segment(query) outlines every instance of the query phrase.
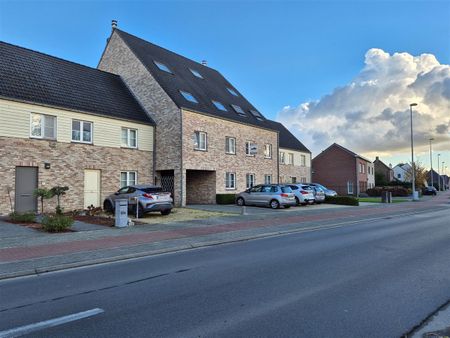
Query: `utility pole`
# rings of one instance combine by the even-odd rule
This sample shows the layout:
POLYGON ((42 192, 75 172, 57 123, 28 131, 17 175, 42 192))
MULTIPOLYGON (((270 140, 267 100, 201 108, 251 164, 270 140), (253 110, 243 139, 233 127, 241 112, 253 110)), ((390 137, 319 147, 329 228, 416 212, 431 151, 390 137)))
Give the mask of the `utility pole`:
POLYGON ((430 143, 430 172, 431 180, 431 184, 432 188, 434 186, 433 177, 434 176, 432 162, 432 142, 434 139, 435 138, 431 138, 429 139, 430 143))
POLYGON ((413 106, 417 106, 417 103, 411 103, 410 106, 410 112, 411 132, 411 153, 412 173, 412 197, 413 201, 418 199, 417 195, 416 197, 415 184, 415 170, 414 155, 413 136, 413 112, 412 108, 413 106))
MULTIPOLYGON (((437 169, 438 178, 440 177, 439 162, 440 164, 440 154, 438 154, 438 171, 437 169)), ((441 191, 441 188, 440 179, 438 179, 438 187, 438 191, 441 191)))

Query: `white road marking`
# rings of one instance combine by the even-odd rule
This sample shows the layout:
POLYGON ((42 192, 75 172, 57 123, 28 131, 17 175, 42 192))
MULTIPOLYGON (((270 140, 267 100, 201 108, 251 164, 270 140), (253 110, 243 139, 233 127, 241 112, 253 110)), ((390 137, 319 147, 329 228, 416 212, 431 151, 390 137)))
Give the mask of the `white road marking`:
POLYGON ((48 320, 15 328, 8 330, 4 331, 0 331, 0 338, 9 338, 21 336, 32 332, 64 324, 70 322, 82 319, 96 315, 104 312, 104 310, 99 308, 95 308, 93 309, 69 315, 48 320))

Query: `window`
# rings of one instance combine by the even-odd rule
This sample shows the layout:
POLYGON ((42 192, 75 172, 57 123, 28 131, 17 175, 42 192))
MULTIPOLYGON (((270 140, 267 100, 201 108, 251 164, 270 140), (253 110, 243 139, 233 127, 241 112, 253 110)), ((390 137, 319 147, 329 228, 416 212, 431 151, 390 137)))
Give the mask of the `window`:
POLYGON ((270 144, 265 144, 264 149, 264 157, 267 158, 272 158, 272 145, 270 144))
POLYGON ((236 175, 235 173, 227 172, 226 174, 225 185, 226 189, 236 189, 236 175))
POLYGON ((168 66, 161 62, 155 61, 154 60, 155 65, 161 70, 172 74, 172 72, 168 67, 168 66))
POLYGON ((228 92, 232 94, 232 95, 237 97, 238 96, 237 92, 232 89, 228 87, 227 88, 228 92))
POLYGON ((285 164, 285 154, 284 152, 280 152, 279 155, 280 159, 280 163, 283 164, 285 164))
POLYGON ((215 106, 218 109, 222 111, 227 111, 227 110, 224 105, 220 102, 218 101, 212 100, 212 102, 215 106))
POLYGON ((56 117, 48 115, 32 113, 31 116, 31 125, 30 136, 35 138, 56 139, 56 117))
POLYGON ((293 184, 297 183, 297 178, 295 177, 291 177, 291 183, 295 183, 293 184))
POLYGON ((120 186, 121 188, 124 187, 137 184, 137 172, 135 171, 125 171, 120 173, 120 186))
POLYGON ((401 178, 401 174, 399 174, 401 173, 397 174, 397 178, 401 179, 399 178, 401 178))
POLYGON ((306 166, 306 156, 304 155, 300 155, 300 161, 301 166, 304 166, 302 167, 306 166))
POLYGON ((207 134, 204 132, 196 131, 194 134, 194 149, 197 150, 206 151, 207 149, 207 134))
POLYGON ((264 184, 272 184, 272 176, 270 175, 265 175, 264 178, 264 184))
POLYGON ((196 70, 190 68, 189 70, 190 70, 193 75, 199 78, 203 79, 203 76, 196 70))
POLYGON ((91 122, 76 120, 72 120, 72 141, 86 143, 92 143, 92 124, 91 122))
POLYGON ((197 99, 190 93, 185 91, 181 91, 180 89, 180 92, 185 99, 190 102, 194 103, 198 103, 197 99))
POLYGON ((247 189, 252 188, 255 184, 255 174, 247 174, 246 177, 246 187, 247 189))
POLYGON ((294 165, 294 154, 292 153, 288 153, 288 164, 292 165, 293 163, 294 165))
POLYGON ((135 148, 137 148, 137 130, 135 129, 126 128, 122 128, 122 139, 121 144, 122 142, 122 147, 135 148))
POLYGON ((349 195, 353 194, 353 182, 348 181, 347 183, 347 187, 348 193, 349 195))
POLYGON ((260 121, 264 121, 264 116, 263 118, 262 114, 255 110, 250 110, 250 112, 254 117, 260 121))
POLYGON ((231 106, 232 106, 235 111, 238 115, 243 116, 244 116, 245 118, 246 114, 240 106, 232 104, 231 106))
POLYGON ((255 156, 257 149, 257 145, 255 144, 251 141, 246 141, 245 146, 245 151, 247 156, 255 156))
POLYGON ((306 177, 301 177, 301 183, 306 183, 307 182, 306 177))
POLYGON ((236 139, 232 137, 226 137, 226 153, 229 154, 236 154, 236 139))

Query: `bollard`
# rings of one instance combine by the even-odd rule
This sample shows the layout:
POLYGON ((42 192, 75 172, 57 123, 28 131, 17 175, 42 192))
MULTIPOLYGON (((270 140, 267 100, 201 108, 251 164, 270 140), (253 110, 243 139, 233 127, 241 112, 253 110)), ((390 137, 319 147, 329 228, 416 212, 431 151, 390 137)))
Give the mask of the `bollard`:
POLYGON ((242 206, 241 209, 241 215, 248 215, 246 211, 246 206, 242 206))

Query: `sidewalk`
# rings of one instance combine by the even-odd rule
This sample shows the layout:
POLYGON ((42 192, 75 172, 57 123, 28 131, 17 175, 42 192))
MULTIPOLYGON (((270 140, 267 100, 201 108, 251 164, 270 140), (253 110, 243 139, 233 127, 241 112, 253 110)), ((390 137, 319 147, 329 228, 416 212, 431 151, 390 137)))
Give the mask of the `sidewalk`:
POLYGON ((151 225, 141 225, 123 229, 98 227, 94 230, 57 234, 48 234, 16 225, 0 221, 1 236, 0 243, 0 279, 57 270, 65 268, 87 265, 186 249, 245 240, 292 232, 309 231, 313 229, 328 227, 344 222, 352 223, 358 220, 393 216, 437 208, 450 207, 449 192, 418 202, 407 202, 389 205, 383 204, 372 206, 323 208, 324 209, 305 209, 299 208, 295 211, 227 216, 199 220, 151 225))

